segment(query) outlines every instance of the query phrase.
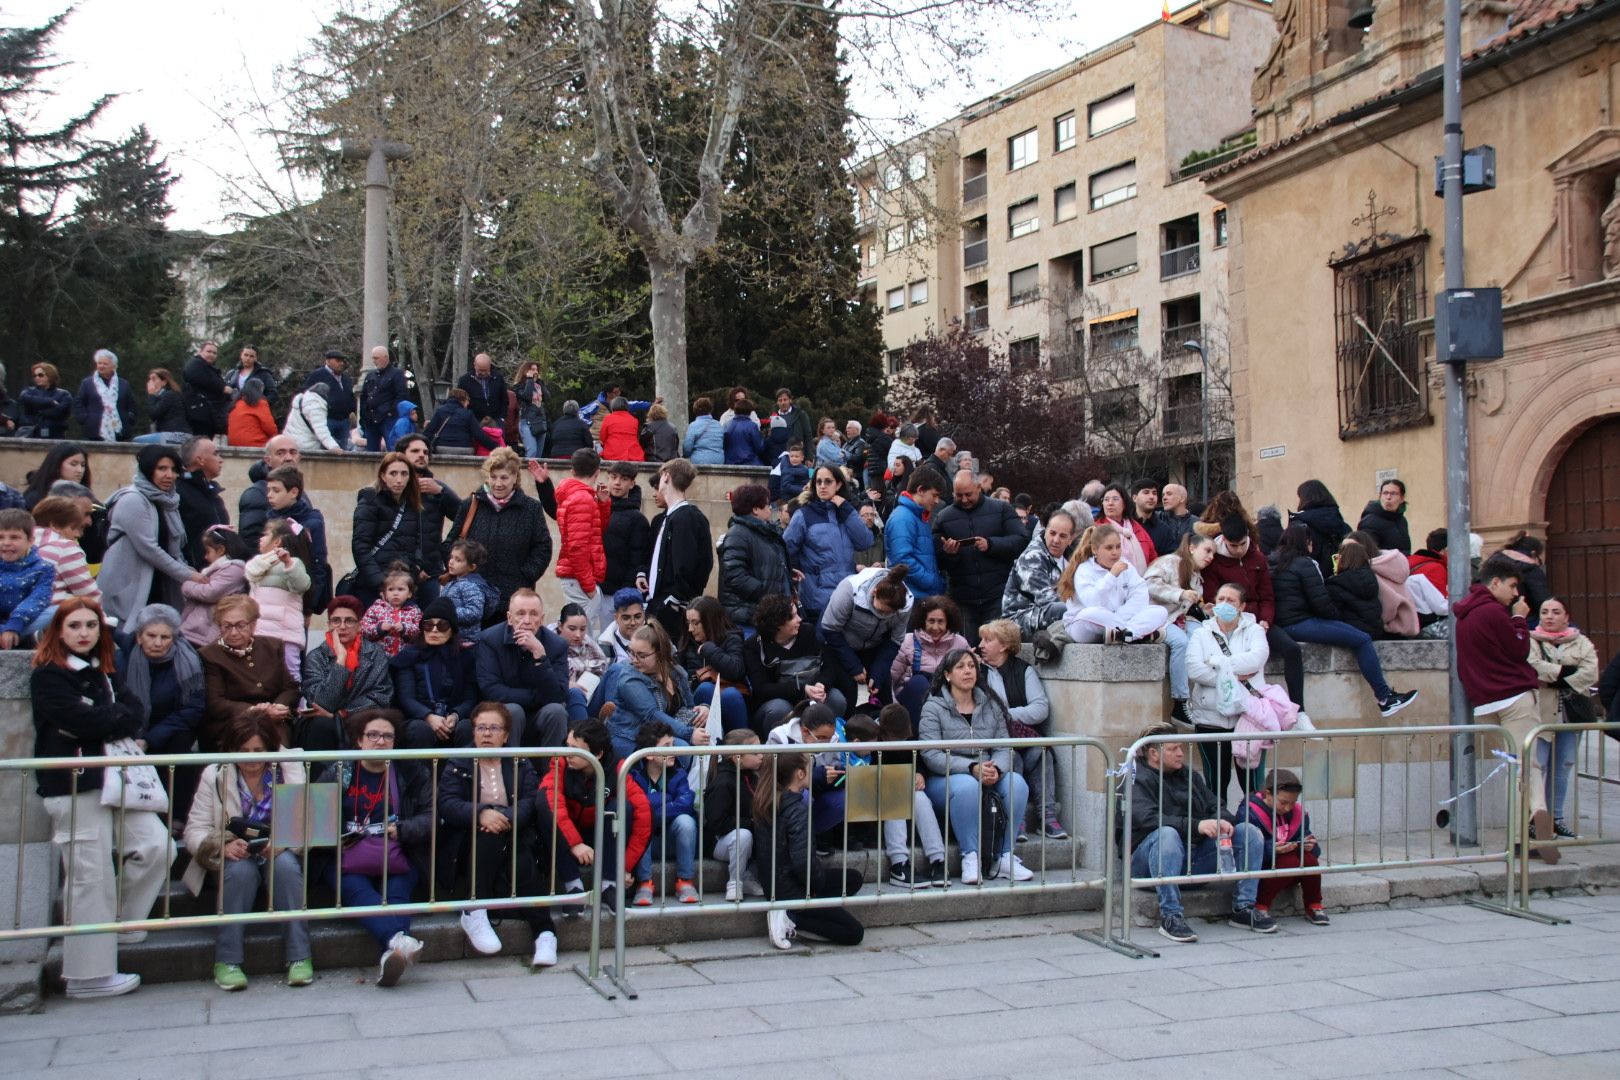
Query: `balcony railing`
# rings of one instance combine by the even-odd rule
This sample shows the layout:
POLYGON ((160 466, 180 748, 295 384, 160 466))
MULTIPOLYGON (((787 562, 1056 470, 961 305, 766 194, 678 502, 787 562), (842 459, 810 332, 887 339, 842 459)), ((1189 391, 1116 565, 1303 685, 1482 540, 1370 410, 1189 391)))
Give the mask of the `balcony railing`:
POLYGON ((985 265, 988 261, 988 239, 963 244, 963 252, 964 268, 970 268, 985 265))
POLYGON ((989 323, 989 309, 988 304, 979 306, 966 308, 964 315, 964 328, 970 332, 975 333, 987 330, 989 323))
POLYGON ((1187 342, 1203 343, 1202 334, 1202 326, 1200 322, 1190 323, 1167 327, 1162 331, 1161 344, 1163 355, 1167 357, 1178 356, 1186 352, 1185 346, 1187 342))
POLYGON ((987 174, 981 174, 977 176, 964 178, 962 186, 962 202, 966 204, 986 197, 987 191, 987 174))
POLYGON ((1202 432, 1204 403, 1200 401, 1191 401, 1170 405, 1165 408, 1162 418, 1162 432, 1165 439, 1199 436, 1202 432))
POLYGON ((1200 246, 1197 242, 1161 252, 1161 280, 1197 272, 1200 267, 1200 246))

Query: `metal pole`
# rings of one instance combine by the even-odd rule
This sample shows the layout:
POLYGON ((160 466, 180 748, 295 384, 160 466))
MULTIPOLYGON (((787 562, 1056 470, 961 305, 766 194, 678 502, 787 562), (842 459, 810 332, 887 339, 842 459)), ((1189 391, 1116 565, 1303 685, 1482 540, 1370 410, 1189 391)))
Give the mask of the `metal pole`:
POLYGON ((1183 343, 1183 349, 1190 352, 1196 352, 1200 359, 1201 381, 1200 389, 1201 449, 1200 501, 1204 503, 1208 503, 1209 493, 1209 423, 1208 370, 1207 355, 1201 342, 1190 340, 1183 343))
POLYGON ((387 210, 390 190, 386 160, 381 141, 373 143, 366 165, 363 291, 363 338, 360 351, 362 373, 372 369, 371 348, 388 344, 387 327, 387 210))
MULTIPOLYGON (((1444 284, 1447 291, 1465 287, 1462 165, 1464 153, 1461 90, 1461 0, 1446 0, 1444 11, 1443 113, 1444 284)), ((1471 523, 1466 365, 1462 363, 1446 363, 1446 481, 1448 508, 1448 591, 1452 608, 1466 596, 1471 578, 1469 531, 1471 523)), ((1451 795, 1473 788, 1477 769, 1473 734, 1462 729, 1451 736, 1451 795)), ((1471 710, 1459 678, 1455 618, 1448 638, 1449 723, 1460 729, 1472 724, 1471 710)), ((1454 843, 1470 847, 1478 843, 1478 794, 1469 794, 1457 800, 1452 825, 1454 843)))

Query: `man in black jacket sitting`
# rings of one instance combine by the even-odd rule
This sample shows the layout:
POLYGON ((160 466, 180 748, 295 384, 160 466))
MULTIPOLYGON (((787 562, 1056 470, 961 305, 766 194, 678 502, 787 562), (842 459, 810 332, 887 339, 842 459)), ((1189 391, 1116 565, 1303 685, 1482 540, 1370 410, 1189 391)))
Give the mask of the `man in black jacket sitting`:
MULTIPOLYGON (((1186 746, 1178 741, 1145 745, 1134 760, 1134 779, 1130 784, 1131 875, 1139 879, 1218 873, 1224 841, 1228 840, 1237 872, 1252 872, 1262 869, 1265 847, 1264 837, 1253 824, 1235 822, 1201 776, 1186 767, 1186 746)), ((1259 881, 1251 877, 1236 882, 1230 924, 1260 933, 1275 933, 1276 922, 1255 908, 1259 881)), ((1161 934, 1174 942, 1191 943, 1198 939, 1185 920, 1179 885, 1157 885, 1161 934)), ((1170 724, 1157 724, 1142 733, 1142 738, 1175 734, 1178 730, 1170 724)))
MULTIPOLYGON (((544 605, 534 589, 518 589, 509 600, 506 621, 482 632, 476 650, 476 678, 482 698, 504 704, 511 718, 514 743, 525 746, 564 746, 569 718, 566 704, 569 700, 568 645, 559 635, 544 627, 544 605)), ((579 718, 584 719, 584 695, 576 690, 579 718)))
POLYGON ((685 607, 705 592, 714 564, 714 545, 707 518, 695 505, 687 501, 686 492, 697 477, 696 467, 683 457, 663 464, 655 480, 656 501, 664 510, 650 523, 653 539, 650 575, 643 588, 649 599, 649 615, 659 621, 673 641, 679 641, 685 632, 685 607))

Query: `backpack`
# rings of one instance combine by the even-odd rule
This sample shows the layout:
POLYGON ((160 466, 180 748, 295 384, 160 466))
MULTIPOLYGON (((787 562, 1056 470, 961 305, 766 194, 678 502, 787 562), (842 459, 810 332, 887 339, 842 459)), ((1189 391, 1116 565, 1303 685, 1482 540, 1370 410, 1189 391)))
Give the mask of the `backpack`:
POLYGON ((999 861, 1008 837, 1009 817, 1007 808, 994 786, 982 788, 979 848, 981 872, 986 881, 999 876, 999 861))

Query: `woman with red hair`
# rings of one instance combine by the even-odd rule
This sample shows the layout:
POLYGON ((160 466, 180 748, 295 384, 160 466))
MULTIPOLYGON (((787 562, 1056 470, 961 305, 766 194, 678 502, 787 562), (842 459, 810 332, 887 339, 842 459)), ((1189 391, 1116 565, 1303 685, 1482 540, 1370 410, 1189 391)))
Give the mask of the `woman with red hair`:
MULTIPOLYGON (((67 882, 64 909, 76 925, 145 919, 165 884, 175 850, 160 816, 147 811, 119 811, 102 805, 103 768, 39 770, 36 774, 37 790, 51 819, 54 843, 62 853, 67 882)), ((98 603, 72 596, 60 604, 35 653, 29 686, 36 732, 35 758, 103 756, 107 741, 134 737, 140 731, 143 705, 116 685, 115 646, 98 603)), ((63 943, 63 973, 69 998, 109 997, 128 993, 140 986, 140 976, 117 971, 117 944, 144 938, 144 932, 128 934, 67 935, 63 943)))

